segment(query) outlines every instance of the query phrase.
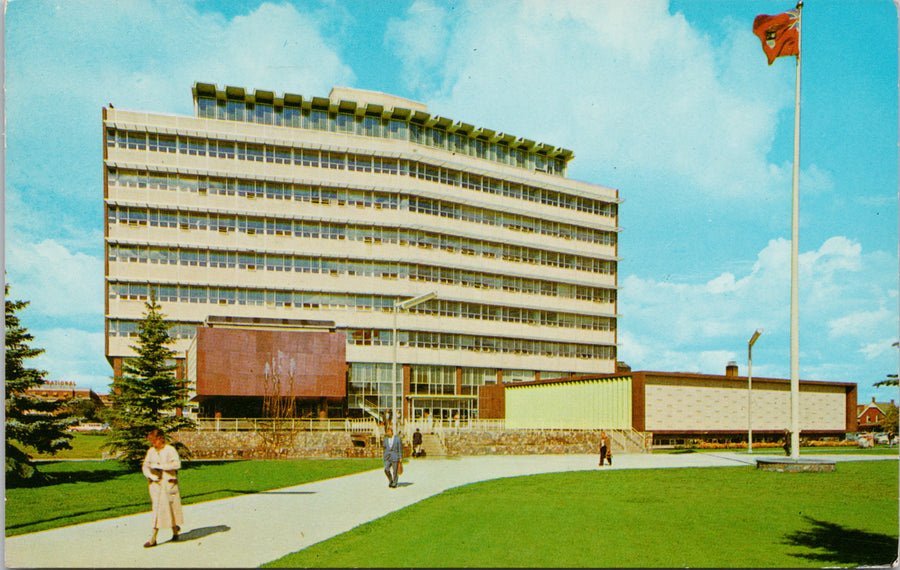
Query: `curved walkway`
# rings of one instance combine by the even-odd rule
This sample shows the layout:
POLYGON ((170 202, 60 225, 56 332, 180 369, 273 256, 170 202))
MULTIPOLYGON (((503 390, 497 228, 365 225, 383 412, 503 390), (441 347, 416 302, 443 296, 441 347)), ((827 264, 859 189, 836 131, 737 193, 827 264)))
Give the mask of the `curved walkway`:
MULTIPOLYGON (((180 542, 168 542, 169 530, 160 530, 158 547, 146 549, 141 546, 150 535, 149 514, 134 515, 18 536, 5 539, 5 566, 15 568, 80 567, 155 568, 256 567, 302 549, 454 487, 489 479, 544 473, 598 469, 596 455, 558 455, 554 456, 495 456, 417 459, 405 463, 399 489, 389 489, 384 474, 377 470, 261 493, 184 506, 185 525, 180 542)), ((770 456, 723 452, 663 455, 619 454, 609 469, 671 468, 753 465, 756 459, 770 456)), ((897 460, 898 456, 851 456, 828 455, 820 457, 833 461, 873 460, 897 460)))

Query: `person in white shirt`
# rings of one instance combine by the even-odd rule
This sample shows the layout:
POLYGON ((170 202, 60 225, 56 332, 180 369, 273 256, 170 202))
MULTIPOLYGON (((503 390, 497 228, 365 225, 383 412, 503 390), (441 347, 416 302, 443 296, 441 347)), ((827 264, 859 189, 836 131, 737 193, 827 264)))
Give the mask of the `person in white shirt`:
POLYGON ((389 482, 389 488, 396 488, 398 484, 398 473, 402 457, 402 438, 398 435, 395 436, 392 428, 389 424, 386 428, 385 437, 383 445, 384 449, 383 460, 384 458, 384 470, 389 482))
POLYGON ((181 499, 178 484, 177 473, 181 466, 180 459, 176 450, 170 445, 166 445, 164 435, 161 430, 155 429, 148 434, 147 439, 151 445, 144 460, 142 467, 142 472, 149 482, 149 492, 152 504, 153 530, 151 539, 144 544, 144 548, 155 546, 159 528, 172 528, 172 541, 177 541, 183 520, 181 499))

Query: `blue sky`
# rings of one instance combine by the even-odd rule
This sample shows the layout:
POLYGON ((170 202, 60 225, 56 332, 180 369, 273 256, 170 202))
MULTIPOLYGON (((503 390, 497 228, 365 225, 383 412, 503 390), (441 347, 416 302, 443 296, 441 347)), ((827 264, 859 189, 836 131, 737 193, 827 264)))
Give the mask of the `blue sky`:
MULTIPOLYGON (((191 115, 190 88, 195 81, 325 97, 334 85, 381 91, 426 103, 435 114, 574 150, 569 177, 619 189, 621 198, 619 358, 636 369, 720 373, 731 359, 746 373, 747 341, 758 327, 765 331, 754 347, 754 376, 789 377, 789 273, 795 58, 780 58, 770 67, 751 28, 754 17, 793 9, 791 1, 658 0, 569 2, 533 1, 341 0, 268 3, 206 0, 195 2, 10 0, 5 23, 5 267, 12 298, 32 301, 21 317, 46 353, 34 362, 57 380, 70 380, 105 393, 111 373, 103 355, 103 240, 101 107, 110 103, 119 108, 191 115)), ((897 390, 871 386, 898 369, 898 313, 898 10, 890 0, 807 0, 803 15, 800 253, 800 372, 803 379, 858 382, 858 401, 897 399, 897 390)))

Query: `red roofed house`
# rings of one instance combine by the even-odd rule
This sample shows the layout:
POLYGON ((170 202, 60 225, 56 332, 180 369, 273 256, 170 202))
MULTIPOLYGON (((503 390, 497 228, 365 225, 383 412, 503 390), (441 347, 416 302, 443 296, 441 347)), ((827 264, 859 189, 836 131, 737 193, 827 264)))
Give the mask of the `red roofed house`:
POLYGON ((859 431, 877 431, 881 421, 890 409, 896 405, 893 399, 889 403, 883 402, 876 402, 874 396, 870 404, 857 404, 857 421, 859 431))

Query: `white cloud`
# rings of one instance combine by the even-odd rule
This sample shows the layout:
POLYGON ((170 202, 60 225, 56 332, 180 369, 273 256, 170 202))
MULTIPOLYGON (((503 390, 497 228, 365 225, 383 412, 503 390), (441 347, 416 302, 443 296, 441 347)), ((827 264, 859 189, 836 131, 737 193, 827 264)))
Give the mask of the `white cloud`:
MULTIPOLYGON (((765 338, 757 347, 785 346, 789 337, 790 277, 790 241, 777 239, 769 242, 749 269, 742 273, 724 272, 712 279, 675 283, 631 276, 622 279, 619 299, 620 359, 640 368, 720 372, 733 347, 746 347, 751 331, 763 327, 765 338)), ((805 371, 845 375, 818 379, 847 380, 854 377, 854 364, 850 361, 838 367, 824 364, 838 352, 853 346, 867 360, 878 360, 889 368, 890 342, 885 335, 897 332, 896 278, 884 252, 864 253, 859 243, 842 236, 828 238, 818 249, 801 253, 799 260, 801 348, 805 371)))
POLYGON ((386 43, 393 44, 393 51, 402 58, 404 79, 412 89, 434 90, 435 86, 430 79, 434 70, 443 60, 446 53, 448 37, 448 16, 446 10, 431 0, 415 0, 408 9, 404 18, 394 18, 388 21, 385 35, 386 43))
POLYGON ((52 317, 69 317, 83 315, 102 315, 104 311, 104 298, 103 285, 104 265, 102 260, 84 253, 74 252, 51 238, 35 243, 15 241, 6 245, 6 265, 11 286, 11 297, 30 301, 30 311, 52 317))
POLYGON ((37 198, 50 194, 80 201, 77 207, 96 202, 101 191, 101 178, 94 166, 98 163, 101 108, 111 103, 118 108, 185 114, 193 114, 190 89, 195 81, 314 96, 327 94, 333 85, 352 85, 356 76, 321 35, 319 23, 287 4, 264 3, 230 21, 215 13, 200 12, 191 2, 121 2, 108 0, 84 2, 70 1, 58 3, 15 2, 8 5, 6 84, 8 184, 37 198), (53 145, 45 143, 52 132, 53 145))
MULTIPOLYGON (((829 337, 855 337, 867 335, 872 331, 886 331, 896 327, 898 316, 896 311, 893 312, 884 307, 870 311, 862 311, 849 314, 836 318, 828 322, 829 337)), ((879 342, 884 343, 886 347, 890 347, 891 341, 882 338, 879 342)), ((871 353, 873 349, 868 349, 867 353, 871 353)))
POLYGON ((858 351, 863 354, 867 360, 872 360, 886 355, 889 356, 896 356, 897 352, 897 347, 892 344, 897 341, 897 336, 882 338, 874 342, 866 344, 858 351))
MULTIPOLYGON (((486 3, 478 0, 457 6, 452 19, 441 17, 441 10, 426 2, 415 2, 402 21, 404 30, 430 30, 416 37, 416 42, 435 36, 435 47, 450 38, 440 73, 445 83, 420 96, 439 114, 577 150, 580 158, 572 165, 581 170, 639 170, 661 178, 682 180, 689 194, 722 200, 766 197, 775 187, 790 186, 790 166, 774 166, 766 160, 783 110, 792 110, 793 77, 785 68, 771 69, 759 64, 759 41, 736 22, 727 26, 724 45, 715 45, 710 37, 693 28, 680 14, 672 14, 665 0, 585 2, 501 1, 486 3), (574 119, 580 128, 570 128, 574 119), (503 22, 501 34, 496 23, 503 22)), ((417 50, 404 32, 394 39, 408 70, 435 62, 433 49, 417 50)), ((828 173, 810 164, 804 175, 818 187, 828 188, 828 173)))
POLYGON ((46 351, 26 364, 30 367, 49 371, 48 380, 68 381, 75 382, 78 387, 88 387, 99 393, 107 393, 112 371, 104 356, 104 336, 102 332, 93 333, 71 328, 53 328, 44 330, 37 329, 28 331, 36 338, 32 345, 46 351))

